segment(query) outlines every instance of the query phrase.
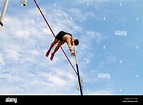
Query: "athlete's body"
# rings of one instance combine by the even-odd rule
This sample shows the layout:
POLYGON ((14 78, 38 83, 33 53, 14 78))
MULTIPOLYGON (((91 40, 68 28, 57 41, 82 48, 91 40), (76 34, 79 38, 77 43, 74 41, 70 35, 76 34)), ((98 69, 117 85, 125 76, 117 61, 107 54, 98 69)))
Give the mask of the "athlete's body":
POLYGON ((75 53, 72 47, 73 46, 75 45, 76 47, 79 43, 78 39, 74 39, 72 35, 69 33, 62 31, 60 31, 56 36, 54 40, 51 44, 49 49, 46 53, 46 57, 48 57, 49 54, 52 48, 53 48, 56 43, 57 45, 54 50, 51 54, 50 60, 53 60, 54 55, 58 50, 61 46, 62 45, 65 43, 67 43, 68 47, 70 51, 71 55, 75 56, 75 53))

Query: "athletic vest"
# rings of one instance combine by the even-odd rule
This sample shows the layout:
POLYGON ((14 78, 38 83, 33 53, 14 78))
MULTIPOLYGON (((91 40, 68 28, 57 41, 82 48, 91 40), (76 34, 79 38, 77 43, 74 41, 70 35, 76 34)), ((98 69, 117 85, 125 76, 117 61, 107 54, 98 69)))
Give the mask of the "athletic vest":
POLYGON ((72 36, 70 33, 62 31, 61 31, 57 34, 56 38, 59 40, 63 41, 63 36, 67 34, 71 36, 72 36))

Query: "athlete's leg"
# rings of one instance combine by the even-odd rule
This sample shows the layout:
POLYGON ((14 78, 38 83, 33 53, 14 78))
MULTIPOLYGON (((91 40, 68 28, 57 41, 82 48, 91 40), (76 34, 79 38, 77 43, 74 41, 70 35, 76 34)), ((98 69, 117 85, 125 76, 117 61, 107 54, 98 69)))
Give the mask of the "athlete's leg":
POLYGON ((58 51, 61 46, 62 45, 66 42, 63 41, 60 41, 54 50, 51 54, 50 60, 53 60, 54 54, 58 51))
POLYGON ((46 53, 46 56, 47 58, 51 50, 58 41, 56 38, 55 38, 53 42, 51 44, 49 49, 46 53))

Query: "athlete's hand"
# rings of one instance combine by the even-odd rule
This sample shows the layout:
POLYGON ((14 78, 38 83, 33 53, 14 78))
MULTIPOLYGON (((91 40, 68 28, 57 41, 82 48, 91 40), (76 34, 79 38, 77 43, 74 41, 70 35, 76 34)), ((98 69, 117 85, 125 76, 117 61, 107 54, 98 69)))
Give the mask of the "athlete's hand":
POLYGON ((71 55, 74 56, 75 56, 75 52, 73 51, 71 51, 71 55))

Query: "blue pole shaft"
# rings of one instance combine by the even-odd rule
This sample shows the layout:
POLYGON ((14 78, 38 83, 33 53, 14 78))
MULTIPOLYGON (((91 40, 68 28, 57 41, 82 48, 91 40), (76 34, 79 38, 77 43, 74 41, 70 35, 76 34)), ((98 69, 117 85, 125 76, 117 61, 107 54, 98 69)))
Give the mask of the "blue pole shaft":
POLYGON ((76 64, 77 72, 79 85, 81 96, 83 95, 82 89, 80 76, 78 68, 78 64, 76 64))
POLYGON ((74 53, 75 51, 75 57, 74 55, 75 58, 76 66, 78 78, 79 85, 81 96, 83 95, 82 89, 81 80, 78 67, 78 60, 77 59, 75 47, 73 47, 74 53))

